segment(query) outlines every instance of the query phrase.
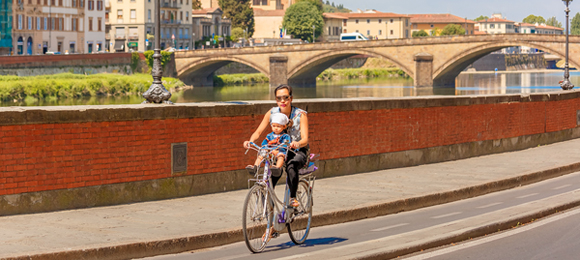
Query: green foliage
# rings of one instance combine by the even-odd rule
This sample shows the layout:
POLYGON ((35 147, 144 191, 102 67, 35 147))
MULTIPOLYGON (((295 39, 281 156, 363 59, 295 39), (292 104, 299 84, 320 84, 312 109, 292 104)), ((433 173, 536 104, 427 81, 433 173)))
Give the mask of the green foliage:
POLYGON ((414 31, 412 34, 412 37, 425 37, 430 35, 426 32, 427 31, 422 30, 418 31, 414 31))
POLYGON ((327 3, 323 5, 323 13, 350 13, 351 11, 350 9, 344 8, 345 7, 341 4, 340 4, 336 6, 334 2, 333 1, 330 5, 327 0, 327 3))
POLYGON ((580 13, 576 13, 576 14, 571 21, 570 28, 571 32, 569 32, 573 35, 580 35, 580 13))
POLYGON ((296 3, 303 2, 308 2, 315 6, 318 10, 319 12, 323 12, 323 4, 322 0, 296 0, 295 4, 296 3))
POLYGON ((546 23, 546 20, 541 16, 536 16, 532 14, 524 18, 522 22, 527 23, 533 24, 537 23, 539 24, 546 23))
POLYGON ((349 79, 362 78, 368 78, 391 77, 401 77, 408 78, 408 76, 405 72, 398 68, 357 68, 353 69, 328 69, 321 73, 317 78, 319 80, 349 79))
POLYGON ((268 83, 270 79, 261 73, 255 73, 253 74, 234 74, 214 75, 214 86, 240 85, 250 85, 268 83))
MULTIPOLYGON (((28 77, 6 76, 0 76, 0 101, 9 101, 16 100, 74 98, 105 95, 113 96, 122 95, 139 95, 145 92, 150 86, 153 80, 151 75, 138 73, 131 75, 109 74, 98 74, 88 75, 65 73, 60 74, 28 77)), ((179 80, 174 78, 163 78, 162 80, 165 87, 170 90, 186 85, 179 80)))
MULTIPOLYGON (((162 66, 164 69, 166 65, 171 59, 171 52, 161 51, 161 56, 162 54, 161 60, 162 66)), ((153 59, 154 51, 152 50, 148 50, 150 51, 146 51, 143 53, 146 58, 148 67, 151 68, 153 67, 153 59)))
POLYGON ((287 9, 283 21, 283 26, 289 34, 294 36, 294 38, 298 38, 312 42, 313 38, 313 24, 315 27, 314 33, 318 38, 323 32, 324 21, 322 15, 313 4, 308 1, 301 1, 301 2, 294 4, 287 9))
POLYGON ((200 0, 192 0, 192 9, 195 10, 202 9, 201 3, 200 0))
POLYGON ((562 23, 558 22, 555 16, 552 17, 548 18, 546 21, 546 25, 562 28, 562 23))
POLYGON ((447 24, 443 29, 440 35, 465 35, 465 30, 461 25, 455 24, 447 24))
POLYGON ((489 17, 487 16, 480 15, 480 16, 474 19, 474 21, 477 21, 489 19, 489 17))
POLYGON ((139 64, 140 58, 138 52, 132 52, 131 57, 131 64, 130 66, 133 73, 135 73, 139 64))
POLYGON ((233 28, 231 31, 231 39, 233 42, 237 42, 244 37, 244 33, 242 28, 233 28))
POLYGON ((247 36, 250 37, 252 36, 255 30, 255 26, 254 13, 251 7, 251 0, 219 0, 219 5, 224 12, 223 16, 224 16, 232 20, 232 28, 240 28, 247 29, 247 36))

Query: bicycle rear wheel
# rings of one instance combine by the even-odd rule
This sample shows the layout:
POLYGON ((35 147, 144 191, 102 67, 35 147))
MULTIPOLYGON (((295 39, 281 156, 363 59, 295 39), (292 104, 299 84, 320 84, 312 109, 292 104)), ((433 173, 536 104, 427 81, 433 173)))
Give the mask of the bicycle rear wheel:
POLYGON ((287 224, 287 229, 290 237, 293 242, 298 245, 304 243, 309 233, 311 225, 312 215, 312 199, 311 192, 309 184, 305 181, 300 181, 297 188, 296 198, 299 202, 300 206, 294 210, 294 216, 292 221, 287 224))
POLYGON ((265 231, 269 229, 272 223, 272 207, 267 205, 270 203, 267 197, 267 192, 266 188, 255 184, 249 191, 244 202, 242 221, 243 221, 243 232, 246 244, 249 250, 254 253, 260 253, 265 247, 267 243, 261 239, 265 231))

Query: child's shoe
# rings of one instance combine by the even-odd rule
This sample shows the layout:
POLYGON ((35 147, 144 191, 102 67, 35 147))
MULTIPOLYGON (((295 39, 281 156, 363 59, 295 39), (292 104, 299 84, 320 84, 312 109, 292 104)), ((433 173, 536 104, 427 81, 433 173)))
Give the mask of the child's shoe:
POLYGON ((255 175, 257 170, 257 167, 254 165, 250 165, 246 166, 246 169, 250 175, 255 175))
POLYGON ((295 207, 293 208, 298 208, 300 205, 299 200, 298 202, 295 198, 291 198, 290 201, 290 206, 295 207))
POLYGON ((282 169, 277 167, 271 167, 270 170, 272 174, 273 177, 280 177, 282 173, 282 169))

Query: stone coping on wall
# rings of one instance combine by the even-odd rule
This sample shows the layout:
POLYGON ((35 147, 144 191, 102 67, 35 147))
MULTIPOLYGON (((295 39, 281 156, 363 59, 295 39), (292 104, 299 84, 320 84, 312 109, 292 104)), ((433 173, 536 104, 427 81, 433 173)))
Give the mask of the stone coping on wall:
MULTIPOLYGON (((226 102, 179 103, 174 105, 158 104, 66 106, 26 107, 0 107, 0 125, 49 124, 118 121, 137 121, 142 120, 223 117, 230 117, 263 114, 275 105, 275 101, 232 101, 226 102)), ((341 98, 295 99, 293 105, 304 109, 310 113, 329 112, 365 111, 371 110, 419 108, 453 106, 462 106, 505 103, 526 102, 541 102, 566 100, 580 97, 580 90, 527 94, 477 95, 455 96, 425 96, 390 98, 341 98)))

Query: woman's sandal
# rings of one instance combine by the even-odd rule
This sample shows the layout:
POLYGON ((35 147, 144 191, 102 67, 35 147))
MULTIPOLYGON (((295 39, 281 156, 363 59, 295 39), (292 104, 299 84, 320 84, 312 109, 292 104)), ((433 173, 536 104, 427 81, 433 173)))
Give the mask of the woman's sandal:
POLYGON ((272 227, 264 233, 262 237, 262 242, 264 243, 268 243, 272 238, 277 237, 277 233, 275 231, 273 227, 272 227))

